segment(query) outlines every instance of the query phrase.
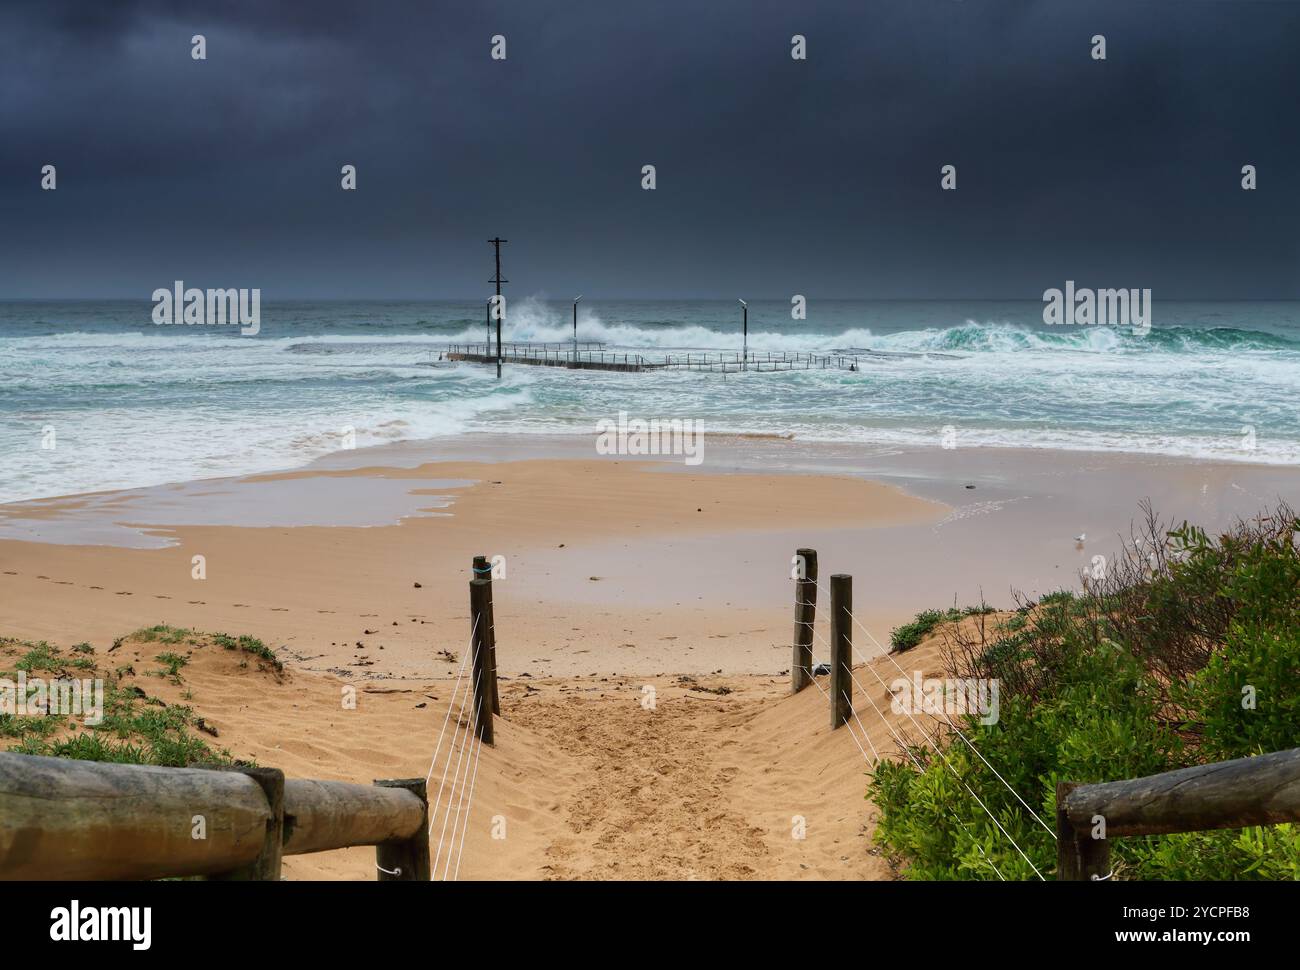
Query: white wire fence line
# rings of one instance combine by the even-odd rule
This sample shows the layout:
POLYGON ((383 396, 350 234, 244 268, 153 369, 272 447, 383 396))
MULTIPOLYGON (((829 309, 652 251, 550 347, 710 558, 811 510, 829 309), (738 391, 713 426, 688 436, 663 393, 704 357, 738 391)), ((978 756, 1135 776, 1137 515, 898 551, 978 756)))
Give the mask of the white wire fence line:
POLYGON ((430 866, 430 880, 457 880, 462 865, 484 739, 480 720, 492 717, 492 702, 485 685, 496 659, 486 653, 495 642, 495 628, 491 622, 490 594, 486 601, 487 611, 480 614, 474 600, 475 584, 491 584, 489 579, 475 578, 471 583, 471 630, 469 643, 461 659, 426 778, 426 786, 437 768, 445 740, 450 737, 437 791, 430 800, 426 834, 430 842, 441 817, 438 841, 430 866), (474 671, 470 678, 466 679, 466 670, 474 671))
MULTIPOLYGON (((1038 876, 1040 880, 1046 880, 1043 875, 1024 852, 1016 841, 1005 829, 993 813, 966 783, 942 754, 931 740, 931 745, 960 783, 976 801, 998 829, 1007 839, 1038 876)), ((896 730, 884 713, 875 703, 853 674, 850 666, 849 672, 855 684, 872 707, 900 749, 913 763, 919 771, 924 771, 923 766, 911 751, 910 747, 896 730)), ((985 852, 982 846, 953 810, 952 815, 953 821, 963 829, 984 858, 1001 880, 1005 881, 1005 878, 985 852)), ((854 718, 862 731, 865 736, 867 731, 856 710, 851 703, 851 699, 846 692, 844 697, 854 718)), ((830 645, 818 635, 814 627, 810 628, 814 638, 830 653, 830 645)), ((821 689, 814 673, 817 664, 813 664, 812 681, 821 689)), ((918 724, 918 730, 930 740, 918 724)), ((823 693, 829 698, 829 694, 823 688, 823 693)), ((877 764, 882 760, 877 754, 877 764)), ((847 722, 845 728, 852 728, 847 722)))
MULTIPOLYGON (((933 751, 1016 851, 1042 881, 1045 877, 988 806, 963 779, 936 742, 935 736, 918 721, 904 705, 901 710, 933 751)), ((941 711, 943 719, 1007 790, 1055 840, 1056 834, 987 760, 952 720, 946 711, 941 711)), ((874 701, 853 672, 851 660, 847 672, 852 681, 875 710, 901 750, 919 770, 924 770, 907 744, 874 701)), ((860 629, 901 674, 909 676, 890 653, 848 607, 843 608, 850 621, 860 629)), ((796 624, 803 627, 833 655, 830 645, 817 634, 815 626, 804 618, 805 614, 799 607, 815 606, 815 602, 800 601, 800 588, 796 585, 796 624)), ((846 691, 843 698, 848 709, 865 735, 866 730, 846 691)), ((868 662, 863 665, 889 694, 891 689, 880 676, 872 663, 868 662)), ((801 581, 813 584, 819 590, 824 590, 832 605, 834 600, 821 582, 814 577, 800 577, 801 581)), ((1000 878, 1004 878, 976 841, 972 835, 972 841, 1000 878)), ((799 668, 808 672, 812 681, 816 683, 815 664, 812 669, 799 668)), ((953 818, 969 836, 969 832, 954 812, 953 818)), ((851 730, 851 724, 845 722, 844 726, 851 730)))
MULTIPOLYGON (((1045 831, 1055 839, 1056 833, 984 757, 952 720, 947 711, 941 709, 941 713, 946 723, 980 760, 998 779, 1013 797, 1023 806, 1045 831)), ((853 623, 868 636, 884 657, 889 660, 900 673, 907 677, 908 672, 902 668, 894 658, 892 651, 885 649, 866 626, 859 621, 852 611, 846 609, 845 611, 853 623)), ((871 665, 863 665, 873 673, 882 686, 887 687, 871 665)), ((921 729, 911 714, 905 711, 909 719, 921 729)))

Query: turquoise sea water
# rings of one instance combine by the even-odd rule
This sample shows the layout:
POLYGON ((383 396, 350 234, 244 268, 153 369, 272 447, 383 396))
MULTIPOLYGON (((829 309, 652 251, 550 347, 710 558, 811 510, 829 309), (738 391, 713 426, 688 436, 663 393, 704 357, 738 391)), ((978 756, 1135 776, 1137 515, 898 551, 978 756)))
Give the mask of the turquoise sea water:
MULTIPOLYGON (((468 364, 427 366, 448 341, 483 340, 483 304, 476 302, 345 303, 263 302, 260 334, 246 338, 231 327, 154 326, 149 302, 0 302, 0 502, 301 466, 342 446, 344 429, 354 429, 356 446, 484 431, 594 434, 596 420, 625 411, 633 416, 696 418, 710 431, 793 435, 800 440, 861 441, 865 445, 938 447, 945 425, 954 428, 958 447, 996 446, 1121 451, 1279 464, 1300 464, 1300 303, 1162 303, 1156 295, 1152 333, 1144 337, 1107 327, 1046 327, 1041 303, 809 301, 807 320, 792 320, 789 302, 750 302, 750 350, 835 351, 865 349, 900 355, 871 359, 859 372, 823 371, 723 376, 668 372, 620 374, 515 366, 498 383, 491 368, 468 364)), ((580 304, 579 339, 601 341, 621 351, 740 350, 740 307, 725 301, 602 301, 589 298, 580 304)), ((571 338, 571 305, 530 298, 509 305, 506 339, 562 342, 571 338)))

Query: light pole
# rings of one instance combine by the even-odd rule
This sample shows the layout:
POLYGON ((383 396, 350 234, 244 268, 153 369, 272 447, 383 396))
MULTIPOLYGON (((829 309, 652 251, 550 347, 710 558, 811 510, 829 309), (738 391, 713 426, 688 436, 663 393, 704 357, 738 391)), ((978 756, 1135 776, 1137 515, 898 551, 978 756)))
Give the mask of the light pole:
POLYGON ((490 357, 492 348, 491 331, 491 312, 492 300, 490 299, 485 302, 485 314, 486 336, 485 355, 490 357))
POLYGON ((747 370, 747 304, 742 298, 737 301, 742 305, 743 311, 743 347, 742 370, 747 370))
POLYGON ((575 366, 577 362, 578 347, 577 342, 577 310, 578 304, 582 298, 582 294, 573 299, 573 358, 575 366))

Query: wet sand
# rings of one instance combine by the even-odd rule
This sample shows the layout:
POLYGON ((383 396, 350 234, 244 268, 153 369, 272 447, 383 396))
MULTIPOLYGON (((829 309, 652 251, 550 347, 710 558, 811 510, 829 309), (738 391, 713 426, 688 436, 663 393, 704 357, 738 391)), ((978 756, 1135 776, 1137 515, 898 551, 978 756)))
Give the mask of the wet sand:
POLYGON ((5 524, 26 535, 47 530, 62 542, 0 541, 0 630, 11 636, 68 642, 109 640, 133 628, 157 623, 258 636, 306 668, 364 676, 442 676, 451 670, 438 651, 459 649, 469 634, 467 581, 473 555, 501 556, 504 572, 494 584, 500 647, 497 660, 505 672, 557 677, 580 673, 774 672, 786 661, 791 616, 789 570, 793 547, 748 564, 731 553, 733 539, 791 529, 875 528, 939 520, 944 507, 893 488, 846 476, 661 474, 655 464, 617 460, 538 460, 496 463, 441 462, 417 467, 315 471, 4 507, 5 524), (293 524, 320 516, 310 496, 342 493, 369 513, 372 524, 328 527, 293 524), (245 502, 263 526, 174 525, 190 509, 196 522, 224 517, 245 502), (69 544, 82 534, 124 545, 69 544), (202 556, 206 579, 194 579, 194 556, 202 556), (421 512, 428 492, 436 493, 434 515, 421 512), (703 567, 704 575, 684 586, 681 577, 703 567), (319 488, 330 479, 349 488, 319 488), (674 536, 686 545, 658 545, 674 536))
POLYGON ((504 575, 495 583, 503 669, 538 676, 602 673, 772 673, 784 669, 791 622, 790 558, 798 547, 818 548, 822 575, 853 574, 856 612, 878 641, 921 609, 986 602, 1007 607, 1015 590, 1030 596, 1079 585, 1079 573, 1098 555, 1111 556, 1148 497, 1162 516, 1215 528, 1300 492, 1296 469, 1080 453, 968 450, 875 453, 777 440, 711 440, 700 469, 676 461, 593 457, 590 439, 481 437, 340 453, 307 469, 279 474, 0 506, 0 634, 68 642, 105 640, 154 622, 259 636, 310 668, 374 676, 443 675, 448 669, 436 654, 468 639, 467 580, 472 555, 503 556, 504 575), (204 556, 206 579, 192 579, 194 556, 204 556))

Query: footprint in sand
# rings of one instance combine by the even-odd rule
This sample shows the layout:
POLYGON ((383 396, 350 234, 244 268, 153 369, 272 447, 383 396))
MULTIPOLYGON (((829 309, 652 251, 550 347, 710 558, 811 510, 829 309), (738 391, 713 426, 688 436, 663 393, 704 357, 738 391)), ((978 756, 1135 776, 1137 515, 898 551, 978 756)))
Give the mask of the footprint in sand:
POLYGON ((19 573, 12 571, 5 571, 4 574, 7 575, 19 575, 19 573))
POLYGON ((236 608, 248 608, 248 604, 235 603, 237 604, 231 604, 236 608))
POLYGON ((188 605, 206 605, 204 601, 187 601, 188 605))
POLYGON ((159 594, 155 594, 154 598, 166 600, 172 598, 165 595, 159 594))
POLYGON ((271 611, 283 612, 287 612, 290 610, 287 608, 271 608, 271 611))
POLYGON ((96 590, 103 590, 103 587, 97 586, 90 586, 89 589, 96 590))
POLYGON ((129 596, 134 594, 128 591, 119 591, 114 595, 124 595, 129 596))

